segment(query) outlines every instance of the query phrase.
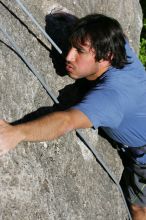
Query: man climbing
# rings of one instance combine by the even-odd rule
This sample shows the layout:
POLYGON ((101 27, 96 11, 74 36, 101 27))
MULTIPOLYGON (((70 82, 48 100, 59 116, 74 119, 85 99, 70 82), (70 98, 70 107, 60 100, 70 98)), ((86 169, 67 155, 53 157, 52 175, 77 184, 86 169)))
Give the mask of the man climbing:
POLYGON ((133 220, 146 220, 146 73, 144 68, 133 51, 129 46, 128 41, 120 25, 115 19, 99 14, 89 15, 79 20, 76 24, 70 39, 71 47, 66 58, 66 69, 70 77, 76 79, 85 78, 90 81, 95 81, 96 83, 79 103, 67 110, 55 112, 32 121, 13 126, 2 120, 0 122, 0 155, 4 154, 14 147, 22 141, 42 141, 55 139, 74 129, 83 128, 96 128, 101 127, 107 135, 117 143, 121 155, 123 159, 124 169, 121 181, 121 184, 132 214, 133 220))

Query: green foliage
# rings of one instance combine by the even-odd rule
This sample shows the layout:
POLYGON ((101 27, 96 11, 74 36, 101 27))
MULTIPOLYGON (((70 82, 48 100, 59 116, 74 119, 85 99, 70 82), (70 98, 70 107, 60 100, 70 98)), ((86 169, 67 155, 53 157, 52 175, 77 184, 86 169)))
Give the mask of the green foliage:
POLYGON ((140 49, 139 57, 142 62, 146 68, 146 1, 142 0, 140 2, 142 7, 143 15, 143 28, 141 34, 140 49))
POLYGON ((140 46, 140 50, 139 57, 141 61, 144 65, 146 68, 146 39, 142 38, 141 39, 140 46))

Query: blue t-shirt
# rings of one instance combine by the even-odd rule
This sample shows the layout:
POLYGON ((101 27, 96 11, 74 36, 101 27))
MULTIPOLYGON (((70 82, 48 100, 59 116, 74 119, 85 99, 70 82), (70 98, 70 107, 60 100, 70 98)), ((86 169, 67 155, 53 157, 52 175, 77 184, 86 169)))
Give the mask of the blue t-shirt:
POLYGON ((129 59, 131 63, 126 65, 123 69, 118 69, 111 67, 100 77, 98 82, 95 87, 91 89, 81 102, 73 107, 74 108, 79 110, 85 114, 93 124, 94 128, 102 127, 109 137, 116 141, 128 146, 135 147, 142 146, 146 144, 146 74, 145 70, 143 66, 139 60, 136 55, 130 47, 128 43, 125 44, 126 52, 129 59))

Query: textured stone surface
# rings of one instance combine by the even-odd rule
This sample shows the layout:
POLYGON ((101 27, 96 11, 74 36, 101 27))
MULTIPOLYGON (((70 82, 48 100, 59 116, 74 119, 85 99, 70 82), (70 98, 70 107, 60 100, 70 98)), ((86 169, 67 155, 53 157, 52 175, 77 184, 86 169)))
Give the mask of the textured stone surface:
MULTIPOLYGON (((50 142, 32 143, 21 143, 15 150, 0 158, 0 220, 65 220, 74 220, 78 219, 83 220, 124 220, 127 216, 123 202, 116 186, 105 172, 96 161, 90 152, 76 136, 75 132, 71 132, 65 136, 50 142)), ((0 51, 0 117, 5 119, 11 122, 21 118, 25 115, 43 106, 51 106, 54 104, 36 78, 27 67, 17 54, 8 47, 9 43, 2 33, 0 33, 1 40, 0 51)), ((74 82, 67 76, 61 77, 56 74, 51 60, 49 56, 49 51, 39 42, 41 41, 50 49, 50 45, 28 18, 19 8, 14 0, 2 0, 0 6, 1 21, 28 59, 42 75, 46 83, 50 85, 55 95, 59 96, 59 90, 63 89, 66 85, 74 82)), ((45 0, 41 1, 37 0, 24 0, 25 4, 42 26, 45 26, 45 15, 55 7, 65 7, 70 11, 80 17, 88 13, 98 12, 107 14, 115 17, 121 22, 126 33, 129 37, 133 47, 138 51, 141 26, 141 9, 137 0, 123 0, 119 1, 115 0, 106 1, 96 0, 80 0, 76 1, 64 0, 45 0)), ((122 165, 115 150, 110 145, 106 140, 98 136, 97 131, 89 130, 83 130, 88 140, 95 145, 98 152, 119 180, 122 169, 122 165)))

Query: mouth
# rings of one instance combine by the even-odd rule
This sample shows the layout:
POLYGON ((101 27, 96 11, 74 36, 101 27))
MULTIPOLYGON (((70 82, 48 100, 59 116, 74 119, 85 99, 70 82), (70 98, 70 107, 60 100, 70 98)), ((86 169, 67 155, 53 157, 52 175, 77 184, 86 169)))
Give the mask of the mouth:
POLYGON ((71 64, 67 64, 66 66, 66 70, 69 72, 73 71, 73 66, 71 64))

